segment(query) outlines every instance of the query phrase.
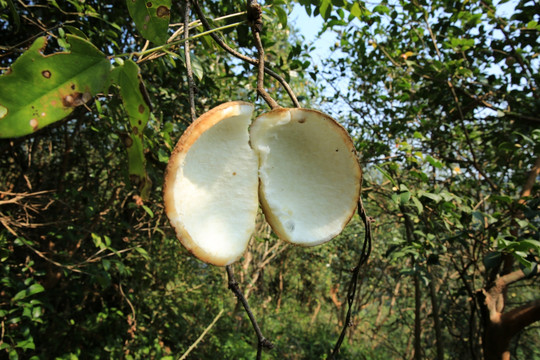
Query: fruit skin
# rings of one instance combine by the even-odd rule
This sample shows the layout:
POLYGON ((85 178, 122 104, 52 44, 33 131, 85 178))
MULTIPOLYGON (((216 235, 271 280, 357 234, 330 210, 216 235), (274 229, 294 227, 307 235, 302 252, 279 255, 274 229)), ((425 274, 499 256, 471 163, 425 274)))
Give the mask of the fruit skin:
MULTIPOLYGON (((241 257, 246 248, 250 235, 246 239, 242 239, 245 243, 244 249, 233 256, 221 256, 201 247, 194 240, 186 228, 177 210, 173 189, 179 169, 183 164, 190 149, 201 136, 203 134, 221 121, 235 115, 248 112, 250 118, 253 111, 253 105, 249 103, 241 101, 235 101, 222 104, 214 108, 202 115, 191 124, 182 135, 175 147, 171 155, 165 174, 163 195, 166 214, 176 232, 177 237, 187 250, 201 260, 208 263, 219 266, 223 266, 231 264, 241 257)), ((255 225, 255 219, 257 208, 256 203, 253 212, 253 229, 255 225)))
POLYGON ((361 190, 362 172, 353 142, 346 130, 330 116, 316 110, 294 108, 290 109, 280 108, 261 115, 253 123, 250 129, 251 144, 259 156, 259 200, 267 221, 280 239, 302 246, 314 246, 327 242, 339 234, 351 219, 356 210, 361 190), (288 137, 292 137, 285 141, 284 152, 281 156, 294 166, 286 165, 283 176, 265 176, 265 172, 275 172, 281 163, 271 163, 269 154, 276 150, 269 143, 277 144, 288 137), (325 217, 327 204, 332 205, 337 212, 336 216, 325 217), (323 159, 321 166, 310 166, 314 153, 315 163, 319 157, 323 159), (301 192, 311 188, 314 192, 302 197, 301 192), (333 171, 339 162, 341 170, 333 171), (275 202, 275 196, 279 196, 282 201, 275 202), (298 202, 307 206, 296 206, 298 202))

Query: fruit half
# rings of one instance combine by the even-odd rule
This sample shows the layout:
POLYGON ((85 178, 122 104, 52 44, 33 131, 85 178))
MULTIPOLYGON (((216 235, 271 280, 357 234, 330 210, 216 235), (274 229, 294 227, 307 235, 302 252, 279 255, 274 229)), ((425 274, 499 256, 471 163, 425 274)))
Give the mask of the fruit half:
POLYGON ((276 109, 257 118, 252 125, 250 132, 251 144, 259 156, 259 174, 260 180, 259 195, 262 208, 267 220, 276 234, 283 240, 302 246, 314 246, 328 241, 340 233, 354 214, 359 199, 361 179, 361 170, 353 143, 346 130, 333 119, 319 111, 304 109, 276 109))
POLYGON ((164 191, 165 211, 181 243, 198 258, 206 262, 220 266, 231 264, 243 254, 255 227, 255 220, 258 208, 258 173, 258 161, 256 155, 249 145, 248 127, 251 122, 253 111, 253 105, 245 102, 230 102, 221 105, 204 114, 191 124, 181 137, 171 155, 165 176, 164 191))

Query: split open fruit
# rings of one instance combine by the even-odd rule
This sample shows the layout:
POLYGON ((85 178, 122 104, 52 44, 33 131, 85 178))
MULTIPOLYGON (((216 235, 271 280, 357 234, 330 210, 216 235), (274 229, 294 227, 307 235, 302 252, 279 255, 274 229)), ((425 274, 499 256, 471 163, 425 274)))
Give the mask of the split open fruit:
POLYGON ((293 244, 304 246, 314 246, 328 241, 340 233, 354 214, 360 193, 361 171, 352 141, 345 129, 330 117, 318 111, 305 109, 276 109, 262 115, 252 122, 253 104, 237 101, 223 104, 202 115, 185 131, 171 155, 165 176, 164 193, 165 211, 182 244, 199 259, 218 266, 228 265, 240 258, 247 246, 254 229, 259 202, 267 220, 278 237, 293 244))

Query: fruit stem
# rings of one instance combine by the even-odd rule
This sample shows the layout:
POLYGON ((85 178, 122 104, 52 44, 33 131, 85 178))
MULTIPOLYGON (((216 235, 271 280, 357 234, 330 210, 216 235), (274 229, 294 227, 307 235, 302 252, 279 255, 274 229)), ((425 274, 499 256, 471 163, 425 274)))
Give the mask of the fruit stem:
POLYGON ((280 108, 276 101, 272 98, 264 88, 264 74, 265 70, 264 63, 264 56, 265 58, 264 49, 260 36, 260 32, 262 31, 262 12, 260 4, 258 4, 256 0, 248 0, 247 5, 247 10, 248 20, 255 40, 255 44, 258 52, 258 64, 257 87, 257 92, 266 102, 272 109, 280 108))
POLYGON ((189 96, 191 122, 195 121, 196 117, 195 106, 195 100, 194 96, 195 92, 195 88, 192 69, 191 64, 190 52, 189 33, 189 22, 190 4, 190 0, 185 1, 184 18, 184 41, 185 39, 184 48, 185 62, 187 75, 189 96))

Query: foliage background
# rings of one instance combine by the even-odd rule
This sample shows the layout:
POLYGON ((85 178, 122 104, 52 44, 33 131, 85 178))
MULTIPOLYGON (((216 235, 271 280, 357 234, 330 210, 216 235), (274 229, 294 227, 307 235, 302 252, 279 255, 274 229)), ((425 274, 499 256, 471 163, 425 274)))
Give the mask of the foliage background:
MULTIPOLYGON (((528 277, 507 289, 506 304, 510 309, 540 298, 537 273, 540 219, 537 175, 527 194, 523 193, 540 151, 538 72, 539 5, 532 1, 512 2, 510 14, 503 16, 490 1, 383 2, 372 4, 358 1, 299 1, 309 14, 325 19, 325 30, 339 34, 334 55, 319 69, 310 64, 310 48, 285 17, 293 5, 277 2, 265 10, 263 40, 270 66, 289 81, 304 107, 318 108, 338 118, 353 136, 365 170, 363 198, 374 222, 374 252, 361 273, 353 317, 340 357, 345 359, 438 358, 456 359, 481 357, 482 305, 475 291, 489 288, 494 276, 522 266, 528 277)), ((147 199, 129 173, 125 142, 131 131, 125 105, 116 86, 75 109, 66 119, 27 137, 0 140, 0 350, 3 358, 180 358, 223 308, 224 313, 189 357, 195 359, 253 359, 256 353, 255 338, 249 322, 228 288, 224 269, 206 265, 188 255, 175 238, 162 210, 161 185, 170 150, 190 121, 187 81, 182 48, 173 48, 162 57, 137 63, 154 109, 143 134, 145 168, 152 185, 147 199)), ((261 217, 253 242, 234 270, 266 336, 277 345, 263 357, 288 359, 326 359, 340 332, 346 312, 346 290, 359 253, 364 227, 356 216, 338 239, 310 250, 287 246, 273 235, 261 217)), ((74 1, 1 1, 0 25, 0 66, 5 72, 37 36, 49 35, 46 54, 66 48, 66 34, 84 35, 112 60, 141 50, 145 43, 129 16, 125 2, 74 1)), ((255 97, 255 69, 223 52, 208 36, 191 42, 196 89, 197 115, 224 101, 240 99, 255 102, 261 112, 266 106, 255 97)), ((520 331, 510 344, 513 357, 527 359, 539 357, 540 328, 534 324, 520 331)), ((227 42, 252 57, 256 52, 246 24, 222 32, 227 42)), ((225 1, 204 2, 206 16, 214 18, 243 11, 243 2, 225 1)), ((267 77, 265 86, 283 107, 292 104, 276 82, 267 77)), ((184 2, 173 2, 170 24, 182 23, 184 2)))

